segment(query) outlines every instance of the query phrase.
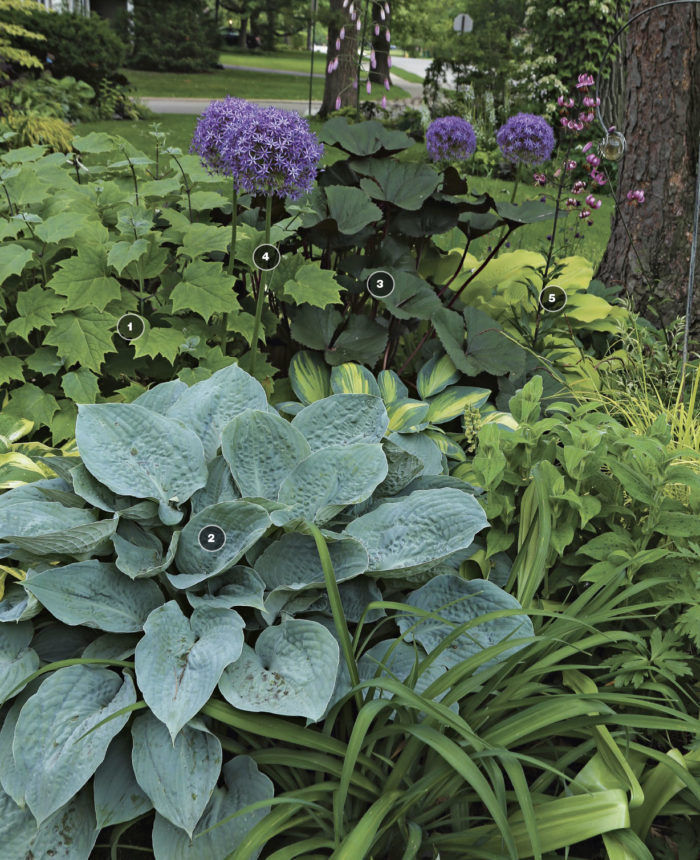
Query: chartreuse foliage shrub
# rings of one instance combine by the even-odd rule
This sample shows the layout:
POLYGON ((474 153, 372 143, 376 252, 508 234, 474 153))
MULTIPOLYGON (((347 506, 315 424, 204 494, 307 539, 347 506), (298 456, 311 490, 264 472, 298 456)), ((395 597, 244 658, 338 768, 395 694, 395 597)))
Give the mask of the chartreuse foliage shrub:
MULTIPOLYGON (((532 632, 532 624, 512 598, 491 582, 464 582, 455 571, 488 521, 476 499, 456 479, 417 477, 403 462, 415 458, 381 442, 390 420, 379 396, 336 394, 303 408, 290 423, 269 406, 261 384, 234 365, 189 388, 179 380, 156 386, 132 403, 82 404, 75 428, 79 457, 61 458, 60 477, 17 487, 0 496, 0 551, 5 561, 23 571, 23 580, 9 586, 0 605, 1 695, 9 705, 0 731, 3 843, 12 838, 12 855, 65 850, 70 836, 72 857, 88 857, 100 828, 132 819, 156 807, 152 846, 157 857, 225 857, 242 841, 246 831, 270 809, 274 786, 245 755, 223 761, 222 742, 202 715, 262 713, 320 721, 388 648, 424 658, 438 647, 452 627, 433 613, 447 601, 462 601, 447 614, 453 623, 471 622, 472 633, 451 639, 450 651, 435 656, 433 675, 507 639, 521 644, 532 632), (397 620, 403 643, 391 635, 384 612, 375 612, 377 640, 358 666, 346 623, 359 621, 370 601, 381 600, 383 589, 406 600, 411 613, 397 620), (218 553, 202 548, 200 531, 214 524, 226 537, 218 553), (263 802, 254 812, 202 833, 254 800, 263 802)), ((491 653, 491 664, 519 647, 509 643, 491 653)))

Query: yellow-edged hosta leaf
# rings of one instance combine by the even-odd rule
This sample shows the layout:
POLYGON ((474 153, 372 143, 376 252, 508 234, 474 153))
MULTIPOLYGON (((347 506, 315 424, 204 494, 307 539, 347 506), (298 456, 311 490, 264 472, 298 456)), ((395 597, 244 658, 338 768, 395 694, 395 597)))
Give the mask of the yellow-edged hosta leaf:
POLYGON ((0 490, 10 489, 45 477, 50 473, 47 469, 23 454, 15 452, 0 454, 0 490))
POLYGON ((378 375, 377 380, 381 396, 386 404, 390 404, 398 400, 408 397, 408 390, 397 374, 391 370, 383 370, 378 375))
POLYGON ((482 423, 494 423, 498 425, 509 429, 516 430, 519 426, 517 422, 510 413, 495 411, 482 413, 482 423))
POLYGON ((20 581, 24 580, 26 575, 25 571, 20 570, 20 569, 0 564, 0 601, 4 598, 6 576, 10 576, 20 581))
POLYGON ((466 462, 466 454, 462 448, 442 431, 437 429, 433 430, 426 430, 425 434, 431 438, 436 443, 440 449, 448 458, 462 462, 466 462))
POLYGON ((289 378, 291 386, 299 401, 306 405, 331 395, 330 378, 330 371, 319 354, 304 350, 294 354, 289 367, 289 378))
POLYGON ((423 428, 427 422, 427 417, 429 410, 429 405, 425 402, 408 398, 403 398, 386 406, 389 419, 388 432, 415 432, 423 428))
POLYGON ((454 386, 432 398, 429 402, 430 407, 427 414, 427 420, 431 423, 437 424, 444 423, 462 414, 468 406, 477 409, 483 405, 491 394, 490 390, 481 388, 461 386, 454 386))
POLYGON ((459 380, 461 375, 448 355, 444 355, 440 357, 435 356, 420 369, 417 376, 417 389, 421 398, 426 399, 440 393, 446 388, 459 380))
POLYGON ((28 434, 34 428, 34 423, 30 420, 25 418, 13 416, 6 413, 0 413, 0 435, 10 442, 15 442, 28 434))
POLYGON ((352 362, 347 362, 333 368, 331 372, 331 388, 334 394, 346 393, 367 394, 380 396, 380 389, 373 375, 365 366, 352 362))

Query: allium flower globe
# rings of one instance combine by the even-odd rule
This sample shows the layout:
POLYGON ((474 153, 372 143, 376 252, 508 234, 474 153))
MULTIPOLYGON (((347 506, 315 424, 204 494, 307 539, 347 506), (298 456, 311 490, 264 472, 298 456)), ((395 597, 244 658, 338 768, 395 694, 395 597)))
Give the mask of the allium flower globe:
POLYGON ((211 172, 234 177, 234 184, 237 184, 235 175, 238 171, 238 165, 231 157, 231 153, 223 153, 223 141, 228 135, 239 136, 251 121, 252 116, 259 108, 243 99, 227 96, 224 100, 212 101, 199 118, 190 148, 190 152, 197 152, 204 166, 211 172))
POLYGON ((509 118, 497 133, 497 142, 505 158, 517 164, 522 163, 533 166, 540 164, 550 159, 555 145, 555 141, 553 129, 543 117, 527 113, 519 113, 509 118))
POLYGON ((236 191, 295 199, 311 189, 324 148, 309 127, 307 121, 298 114, 274 107, 260 108, 241 99, 228 97, 224 100, 212 102, 199 119, 190 150, 198 153, 204 165, 211 171, 232 177, 236 191))
POLYGON ((467 120, 457 116, 446 116, 434 120, 429 126, 426 132, 426 148, 433 161, 448 160, 460 160, 468 158, 475 152, 477 143, 476 135, 472 126, 467 120))

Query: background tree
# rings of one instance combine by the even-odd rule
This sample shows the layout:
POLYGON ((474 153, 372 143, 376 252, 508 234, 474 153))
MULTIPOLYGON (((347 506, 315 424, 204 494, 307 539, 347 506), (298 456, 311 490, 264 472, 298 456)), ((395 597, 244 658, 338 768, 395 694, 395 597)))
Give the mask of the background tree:
MULTIPOLYGON (((32 31, 22 24, 12 20, 3 20, 0 16, 0 81, 9 77, 7 66, 13 65, 25 68, 43 68, 41 61, 29 51, 16 45, 17 39, 30 40, 38 42, 46 39, 43 35, 32 31)), ((22 0, 0 0, 0 13, 10 12, 23 13, 27 12, 27 4, 22 0)))
MULTIPOLYGON (((625 55, 626 109, 623 131, 628 147, 620 167, 618 185, 622 191, 621 212, 615 215, 610 240, 599 270, 599 278, 610 284, 621 284, 643 313, 655 299, 663 300, 662 319, 665 323, 678 313, 684 315, 700 129, 700 5, 683 4, 658 9, 634 21, 627 32, 625 55), (645 204, 630 207, 624 200, 625 192, 636 187, 645 191, 645 204)), ((697 336, 700 326, 700 305, 695 301, 691 320, 693 333, 697 336)), ((650 6, 649 0, 632 0, 629 17, 650 6)))
POLYGON ((387 41, 385 34, 387 30, 391 33, 392 9, 390 2, 371 2, 371 31, 371 46, 374 53, 376 65, 374 69, 370 69, 369 78, 371 82, 383 85, 386 79, 391 85, 391 80, 389 60, 390 56, 390 41, 387 41))
POLYGON ((322 18, 328 29, 327 73, 325 79, 323 101, 318 114, 323 118, 339 107, 355 104, 357 90, 352 85, 357 80, 358 36, 356 27, 349 14, 347 9, 343 7, 343 0, 330 0, 330 9, 322 18), (333 70, 329 71, 334 66, 333 70))

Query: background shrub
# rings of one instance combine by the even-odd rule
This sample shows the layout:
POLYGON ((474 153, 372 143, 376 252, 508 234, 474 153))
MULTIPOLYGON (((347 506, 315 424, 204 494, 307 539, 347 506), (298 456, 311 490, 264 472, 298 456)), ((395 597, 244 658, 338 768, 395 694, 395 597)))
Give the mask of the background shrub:
POLYGON ((134 4, 134 12, 130 22, 122 18, 122 28, 128 27, 124 34, 131 33, 131 49, 127 62, 130 67, 161 71, 193 72, 209 70, 218 62, 217 37, 214 19, 205 15, 204 4, 199 0, 192 2, 157 0, 138 0, 134 4))

